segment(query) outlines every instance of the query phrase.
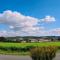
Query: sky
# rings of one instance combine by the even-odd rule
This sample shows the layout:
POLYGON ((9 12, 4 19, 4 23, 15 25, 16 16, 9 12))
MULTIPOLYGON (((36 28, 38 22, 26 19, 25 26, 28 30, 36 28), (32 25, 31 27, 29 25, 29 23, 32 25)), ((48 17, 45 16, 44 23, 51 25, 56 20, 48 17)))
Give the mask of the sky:
POLYGON ((1 0, 0 3, 0 36, 60 36, 60 0, 1 0))

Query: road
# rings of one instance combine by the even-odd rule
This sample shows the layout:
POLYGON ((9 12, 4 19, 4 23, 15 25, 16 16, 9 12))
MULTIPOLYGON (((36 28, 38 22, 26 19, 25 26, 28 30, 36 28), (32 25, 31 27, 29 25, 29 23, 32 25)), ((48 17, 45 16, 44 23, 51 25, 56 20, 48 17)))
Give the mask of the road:
POLYGON ((52 60, 60 60, 60 53, 57 53, 55 58, 52 60))
POLYGON ((0 60, 33 60, 28 56, 18 56, 6 55, 0 55, 0 60))
MULTIPOLYGON (((7 55, 0 55, 0 60, 32 60, 30 56, 19 56, 7 55)), ((57 53, 56 57, 52 60, 60 60, 60 53, 57 53)))

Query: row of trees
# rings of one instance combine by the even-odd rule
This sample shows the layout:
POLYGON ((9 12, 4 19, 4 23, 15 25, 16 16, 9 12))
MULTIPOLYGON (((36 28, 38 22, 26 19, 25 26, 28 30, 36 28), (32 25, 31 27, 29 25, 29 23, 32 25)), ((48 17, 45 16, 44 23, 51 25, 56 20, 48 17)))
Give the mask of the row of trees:
POLYGON ((24 36, 23 40, 21 39, 19 38, 21 37, 0 37, 0 42, 19 42, 23 41, 30 42, 29 38, 25 38, 24 36))
POLYGON ((45 38, 52 41, 60 41, 60 36, 45 36, 41 37, 0 37, 0 42, 21 42, 22 40, 28 42, 30 42, 30 39, 36 39, 38 42, 38 39, 42 39, 40 38, 44 39, 45 38), (21 40, 21 38, 22 38, 22 39, 21 40))

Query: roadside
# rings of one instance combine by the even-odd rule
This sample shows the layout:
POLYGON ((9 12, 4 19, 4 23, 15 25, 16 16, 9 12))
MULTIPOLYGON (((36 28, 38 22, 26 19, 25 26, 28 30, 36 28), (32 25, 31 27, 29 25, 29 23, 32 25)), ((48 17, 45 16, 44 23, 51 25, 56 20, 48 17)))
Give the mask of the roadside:
MULTIPOLYGON (((32 60, 30 56, 20 56, 8 55, 0 55, 0 60, 32 60)), ((57 53, 55 58, 52 60, 60 60, 60 53, 57 53)))
POLYGON ((60 60, 60 55, 59 51, 56 55, 56 57, 52 60, 60 60))
POLYGON ((29 57, 31 56, 19 56, 7 55, 0 55, 0 60, 33 60, 29 57))

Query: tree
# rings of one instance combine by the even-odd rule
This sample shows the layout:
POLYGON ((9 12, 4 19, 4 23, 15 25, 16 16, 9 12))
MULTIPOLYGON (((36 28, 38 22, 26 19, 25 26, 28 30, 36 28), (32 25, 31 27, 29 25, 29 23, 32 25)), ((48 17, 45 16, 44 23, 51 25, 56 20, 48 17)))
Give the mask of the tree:
POLYGON ((4 42, 8 40, 4 37, 0 37, 0 42, 4 42))

